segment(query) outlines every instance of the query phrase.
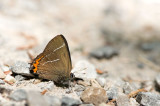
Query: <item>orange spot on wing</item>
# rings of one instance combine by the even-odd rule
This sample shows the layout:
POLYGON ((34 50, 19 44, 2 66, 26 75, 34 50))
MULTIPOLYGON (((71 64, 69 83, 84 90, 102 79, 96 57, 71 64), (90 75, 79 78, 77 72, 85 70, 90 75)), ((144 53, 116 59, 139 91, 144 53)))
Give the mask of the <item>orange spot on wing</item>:
POLYGON ((33 65, 34 67, 33 71, 35 72, 33 73, 36 73, 38 64, 39 64, 39 62, 43 57, 42 55, 41 57, 37 59, 33 65))

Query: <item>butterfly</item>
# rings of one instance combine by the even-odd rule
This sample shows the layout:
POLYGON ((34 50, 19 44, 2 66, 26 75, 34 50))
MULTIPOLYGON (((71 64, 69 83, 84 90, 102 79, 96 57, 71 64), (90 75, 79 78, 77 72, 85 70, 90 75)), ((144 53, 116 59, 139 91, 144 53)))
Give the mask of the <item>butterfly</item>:
POLYGON ((42 53, 39 54, 32 62, 30 68, 30 72, 42 79, 45 79, 54 81, 56 83, 63 84, 67 84, 68 86, 68 81, 73 77, 75 76, 71 73, 72 65, 70 53, 67 41, 63 35, 58 35, 55 37, 50 41, 49 42, 42 53))

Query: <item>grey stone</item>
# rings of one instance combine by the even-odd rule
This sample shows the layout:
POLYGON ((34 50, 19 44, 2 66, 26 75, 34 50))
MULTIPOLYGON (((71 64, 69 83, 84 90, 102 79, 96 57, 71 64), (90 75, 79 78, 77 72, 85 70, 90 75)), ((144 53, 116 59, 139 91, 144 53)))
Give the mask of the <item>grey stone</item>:
POLYGON ((96 87, 101 88, 101 86, 95 79, 91 79, 90 82, 90 83, 92 87, 96 87))
POLYGON ((99 59, 105 58, 109 59, 113 57, 114 56, 118 55, 118 50, 110 46, 104 46, 106 47, 102 47, 95 50, 90 53, 91 56, 96 58, 99 59))
POLYGON ((2 78, 2 79, 6 77, 6 76, 2 70, 0 68, 0 78, 2 78))
POLYGON ((37 84, 36 83, 37 87, 38 87, 43 90, 46 89, 46 83, 48 82, 41 82, 37 84))
POLYGON ((151 79, 150 81, 145 81, 141 83, 141 88, 144 88, 148 91, 150 91, 154 88, 152 87, 156 85, 154 83, 151 79))
POLYGON ((144 43, 140 46, 141 48, 141 49, 145 51, 149 51, 153 50, 154 47, 152 47, 154 46, 148 43, 144 43))
POLYGON ((140 82, 131 82, 130 84, 134 90, 141 89, 142 85, 142 83, 140 82))
POLYGON ((11 101, 7 101, 3 102, 0 102, 0 106, 26 106, 26 103, 25 102, 21 102, 11 101))
POLYGON ((105 86, 106 81, 104 77, 97 77, 96 79, 99 84, 103 87, 105 86))
POLYGON ((156 87, 158 88, 156 88, 159 92, 160 90, 160 74, 158 74, 155 79, 156 87))
POLYGON ((53 81, 50 81, 46 82, 41 82, 36 85, 42 89, 42 90, 46 90, 46 89, 51 91, 54 87, 54 82, 53 81))
POLYGON ((130 106, 140 106, 140 105, 134 98, 130 98, 130 106))
POLYGON ((1 68, 3 72, 8 71, 9 71, 9 67, 4 65, 2 65, 1 68))
POLYGON ((82 102, 78 100, 72 99, 74 98, 66 97, 62 97, 61 102, 62 100, 62 102, 61 106, 80 106, 78 105, 82 104, 82 102))
POLYGON ((140 46, 142 50, 147 51, 151 51, 151 50, 159 48, 160 44, 159 42, 151 42, 147 43, 140 44, 142 45, 140 46))
POLYGON ((110 87, 112 88, 108 88, 110 89, 106 91, 107 93, 108 98, 109 100, 116 99, 118 95, 118 89, 115 87, 110 87))
POLYGON ((4 93, 8 95, 11 93, 12 89, 8 88, 9 87, 0 86, 0 94, 3 94, 4 93))
POLYGON ((146 66, 142 63, 138 63, 137 66, 139 69, 142 69, 146 66))
POLYGON ((8 83, 12 84, 16 82, 16 79, 12 76, 8 74, 8 76, 7 74, 4 80, 8 83))
POLYGON ((78 92, 75 93, 79 96, 82 94, 82 91, 78 92))
POLYGON ((81 95, 81 99, 82 99, 84 103, 91 103, 97 106, 98 105, 101 103, 106 102, 108 99, 105 89, 96 87, 90 87, 86 89, 85 88, 85 92, 84 90, 81 95))
POLYGON ((61 102, 60 99, 54 96, 44 96, 45 100, 47 101, 50 106, 61 106, 61 102))
POLYGON ((130 104, 128 96, 122 93, 121 93, 119 94, 118 95, 118 96, 116 100, 117 106, 130 106, 130 104))
POLYGON ((27 105, 32 106, 49 106, 49 104, 44 97, 45 96, 42 96, 39 92, 35 91, 28 91, 27 94, 27 105))
POLYGON ((27 100, 25 99, 27 99, 27 95, 26 91, 22 89, 19 89, 17 90, 12 93, 11 93, 9 97, 10 97, 10 99, 17 101, 27 100))
POLYGON ((120 88, 124 88, 122 87, 126 84, 125 83, 122 79, 118 79, 118 81, 117 79, 114 85, 114 86, 120 88))
POLYGON ((83 79, 94 79, 98 76, 97 75, 96 69, 94 65, 85 60, 80 60, 82 61, 79 61, 76 63, 74 68, 73 68, 71 72, 75 75, 75 77, 83 79))
POLYGON ((27 78, 21 75, 16 75, 15 78, 17 81, 21 81, 26 79, 27 78))
POLYGON ((85 89, 85 87, 81 85, 76 84, 74 88, 74 91, 81 92, 79 91, 84 91, 85 89))
POLYGON ((16 62, 11 68, 11 69, 14 73, 23 75, 28 76, 33 76, 33 74, 31 74, 29 69, 30 65, 28 63, 20 61, 16 62))
POLYGON ((124 82, 126 83, 123 85, 123 91, 125 94, 129 94, 132 90, 133 92, 133 89, 128 82, 124 82))
POLYGON ((160 106, 160 95, 154 93, 148 92, 142 92, 138 94, 136 98, 136 100, 140 105, 151 106, 160 106))
POLYGON ((54 87, 54 82, 53 81, 49 81, 46 86, 46 90, 47 89, 51 91, 54 87))
POLYGON ((5 84, 5 82, 4 81, 0 79, 0 85, 5 84))
POLYGON ((81 85, 76 84, 74 88, 74 91, 76 91, 76 93, 79 97, 81 95, 82 91, 86 90, 85 89, 85 87, 81 85))

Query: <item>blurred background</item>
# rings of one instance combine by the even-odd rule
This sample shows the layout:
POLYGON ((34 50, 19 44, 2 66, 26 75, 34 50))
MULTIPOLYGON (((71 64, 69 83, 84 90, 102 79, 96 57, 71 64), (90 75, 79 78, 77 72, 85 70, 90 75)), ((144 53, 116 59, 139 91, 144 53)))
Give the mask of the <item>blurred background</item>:
POLYGON ((12 65, 16 61, 24 61, 29 62, 30 60, 27 53, 28 50, 36 57, 44 48, 50 39, 59 34, 63 34, 66 38, 68 42, 72 57, 73 67, 77 61, 85 59, 95 65, 96 68, 105 72, 108 72, 111 77, 120 77, 126 79, 126 78, 134 80, 152 80, 160 69, 159 67, 160 61, 160 1, 158 0, 66 0, 4 0, 0 2, 0 66, 5 64, 12 65))

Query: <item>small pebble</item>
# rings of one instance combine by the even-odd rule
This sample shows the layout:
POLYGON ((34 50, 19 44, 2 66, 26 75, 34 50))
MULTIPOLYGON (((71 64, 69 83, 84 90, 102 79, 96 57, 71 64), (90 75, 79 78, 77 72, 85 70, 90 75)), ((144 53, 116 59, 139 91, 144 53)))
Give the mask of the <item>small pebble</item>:
POLYGON ((0 79, 4 79, 6 76, 2 70, 0 68, 0 79))
POLYGON ((81 95, 82 91, 86 90, 84 89, 86 88, 82 85, 80 85, 76 84, 74 88, 74 91, 76 91, 76 93, 79 97, 81 95))
POLYGON ((101 88, 100 84, 94 79, 91 79, 90 82, 92 87, 97 87, 101 88))
POLYGON ((142 69, 146 66, 142 63, 138 63, 137 66, 139 69, 142 69))
POLYGON ((28 91, 27 94, 27 105, 30 106, 49 106, 49 104, 44 97, 45 96, 42 96, 39 92, 35 91, 28 91))
POLYGON ((44 96, 45 100, 47 101, 50 106, 61 106, 61 102, 60 99, 54 96, 44 96))
POLYGON ((119 93, 117 99, 116 100, 117 106, 130 106, 130 104, 128 96, 122 93, 119 93))
POLYGON ((26 106, 26 103, 25 102, 21 102, 9 101, 5 101, 1 103, 0 102, 0 106, 26 106))
POLYGON ((103 87, 105 86, 106 81, 104 77, 97 77, 96 79, 99 84, 103 87))
POLYGON ((116 99, 117 99, 118 93, 118 89, 115 87, 110 87, 112 88, 108 88, 110 89, 106 91, 107 93, 108 98, 109 100, 116 99))
POLYGON ((120 88, 124 88, 122 87, 126 84, 125 83, 122 79, 118 79, 115 81, 115 85, 113 86, 120 88))
POLYGON ((26 79, 27 78, 21 75, 16 75, 15 78, 17 81, 21 81, 26 79))
POLYGON ((22 89, 19 89, 11 93, 9 97, 10 97, 10 99, 17 101, 27 100, 25 99, 27 99, 27 95, 26 91, 22 89))
POLYGON ((142 82, 131 82, 130 84, 134 90, 141 89, 142 87, 142 82))
POLYGON ((84 103, 91 103, 97 106, 98 105, 101 103, 106 102, 108 100, 106 92, 103 88, 91 87, 88 88, 84 91, 83 91, 81 95, 81 99, 82 99, 84 103))
POLYGON ((128 82, 124 82, 126 83, 123 85, 123 91, 125 94, 129 94, 132 90, 133 92, 133 89, 128 82))
POLYGON ((36 85, 42 89, 42 90, 46 90, 46 89, 51 91, 54 87, 54 82, 52 81, 48 81, 50 82, 41 82, 36 85))
POLYGON ((6 83, 4 81, 0 79, 0 85, 2 85, 6 83))
POLYGON ((140 105, 134 98, 130 98, 130 106, 140 106, 140 105))
POLYGON ((41 83, 41 79, 34 79, 29 81, 34 84, 38 84, 41 83))
POLYGON ((51 91, 54 87, 54 82, 53 81, 49 81, 46 86, 46 89, 51 91))
POLYGON ((160 91, 160 74, 158 74, 155 79, 156 87, 157 90, 160 91))
POLYGON ((155 49, 159 48, 160 44, 159 42, 146 42, 148 43, 144 43, 140 46, 143 51, 151 51, 155 49))
POLYGON ((148 92, 141 92, 137 95, 136 100, 140 105, 147 106, 160 106, 160 95, 154 93, 148 92))
POLYGON ((94 80, 97 76, 97 74, 96 69, 94 65, 85 60, 84 60, 77 62, 75 66, 72 70, 71 72, 76 76, 74 77, 80 78, 85 80, 86 79, 92 79, 93 78, 94 80))
POLYGON ((11 84, 15 83, 16 81, 16 80, 13 76, 7 75, 4 80, 8 83, 11 84))
POLYGON ((3 66, 1 67, 3 71, 3 72, 8 71, 9 71, 9 67, 7 66, 3 66))
POLYGON ((118 50, 117 50, 114 48, 110 46, 104 46, 106 47, 102 47, 92 51, 90 54, 90 56, 94 57, 98 59, 106 58, 109 59, 113 57, 114 56, 118 55, 118 50))
MULTIPOLYGON (((154 88, 152 87, 155 86, 155 83, 154 85, 155 82, 154 83, 151 79, 150 81, 145 81, 141 83, 142 88, 144 88, 148 91, 150 91, 154 88)), ((159 88, 159 90, 160 90, 160 89, 159 88)))
MULTIPOLYGON (((11 89, 7 87, 0 86, 0 94, 3 94, 1 95, 0 96, 0 97, 4 94, 8 94, 7 95, 11 93, 12 89, 11 89)), ((0 99, 0 100, 1 100, 2 99, 0 99)))
POLYGON ((82 102, 78 100, 68 97, 62 97, 61 102, 62 100, 62 102, 61 106, 80 106, 78 105, 82 104, 82 102))
POLYGON ((81 85, 76 84, 74 88, 75 90, 74 91, 80 92, 85 90, 85 87, 81 85))
POLYGON ((80 80, 76 82, 78 83, 76 84, 82 85, 86 87, 89 86, 91 86, 91 84, 90 80, 80 80))
POLYGON ((23 75, 28 76, 33 76, 33 74, 31 74, 29 69, 30 67, 30 65, 28 63, 20 61, 16 62, 11 68, 11 69, 14 73, 23 75))

